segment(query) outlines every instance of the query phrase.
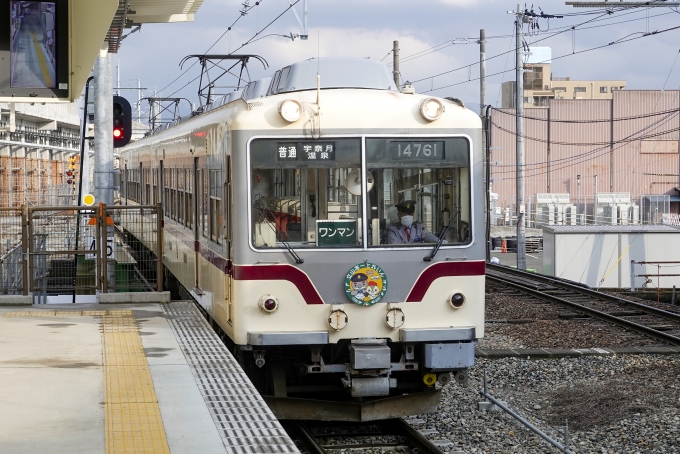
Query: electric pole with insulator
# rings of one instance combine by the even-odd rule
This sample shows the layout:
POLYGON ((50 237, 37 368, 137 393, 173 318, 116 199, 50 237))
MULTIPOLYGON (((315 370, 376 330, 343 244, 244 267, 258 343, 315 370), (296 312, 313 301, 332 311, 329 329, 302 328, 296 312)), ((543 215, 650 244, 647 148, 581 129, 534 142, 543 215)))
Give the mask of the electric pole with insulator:
POLYGON ((526 240, 525 219, 524 170, 524 121, 523 123, 524 111, 523 60, 523 39, 522 34, 523 30, 524 14, 521 9, 521 5, 518 4, 516 14, 516 115, 516 206, 517 228, 517 269, 526 270, 526 240))

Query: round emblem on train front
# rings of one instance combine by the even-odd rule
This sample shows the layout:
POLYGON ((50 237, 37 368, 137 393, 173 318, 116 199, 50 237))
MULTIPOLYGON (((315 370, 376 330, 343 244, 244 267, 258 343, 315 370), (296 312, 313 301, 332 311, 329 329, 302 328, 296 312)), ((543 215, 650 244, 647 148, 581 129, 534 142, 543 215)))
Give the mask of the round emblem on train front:
POLYGON ((383 298, 387 290, 388 283, 385 272, 378 266, 369 262, 366 262, 356 265, 350 269, 346 276, 345 283, 345 293, 352 302, 360 305, 367 306, 377 303, 383 298))

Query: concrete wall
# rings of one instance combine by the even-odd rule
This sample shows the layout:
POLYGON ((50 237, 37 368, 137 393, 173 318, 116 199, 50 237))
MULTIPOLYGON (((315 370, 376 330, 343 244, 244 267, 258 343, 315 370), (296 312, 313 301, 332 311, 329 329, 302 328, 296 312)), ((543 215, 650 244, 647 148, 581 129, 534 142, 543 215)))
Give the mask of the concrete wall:
MULTIPOLYGON (((621 228, 613 231, 590 229, 583 232, 576 226, 571 233, 549 229, 544 230, 544 258, 543 273, 583 283, 596 288, 631 288, 631 260, 638 262, 680 261, 677 251, 680 250, 680 229, 673 231, 645 231, 621 228)), ((652 276, 652 285, 648 288, 654 288, 658 285, 662 288, 680 287, 680 277, 663 277, 657 278, 652 276)), ((635 265, 635 275, 646 274, 655 275, 660 271, 656 265, 635 265)), ((661 267, 660 274, 680 274, 680 265, 666 264, 661 267)), ((645 283, 645 277, 635 277, 635 285, 638 289, 645 283)))

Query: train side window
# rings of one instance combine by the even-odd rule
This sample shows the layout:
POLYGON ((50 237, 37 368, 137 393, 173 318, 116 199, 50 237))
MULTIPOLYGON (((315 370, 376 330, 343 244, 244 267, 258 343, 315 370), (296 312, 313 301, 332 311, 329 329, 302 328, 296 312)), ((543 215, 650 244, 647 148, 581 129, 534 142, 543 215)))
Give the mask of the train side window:
POLYGON ((169 168, 164 168, 164 188, 163 186, 165 200, 164 203, 164 213, 165 217, 171 217, 171 173, 169 168))
POLYGON ((251 142, 251 194, 252 210, 250 214, 253 245, 258 248, 283 248, 285 241, 295 248, 338 247, 362 247, 362 204, 361 139, 346 138, 314 141, 310 140, 261 139, 251 142))
POLYGON ((208 238, 209 220, 209 209, 208 205, 209 185, 209 175, 206 175, 206 170, 201 170, 201 181, 200 183, 202 188, 201 193, 201 207, 199 212, 201 217, 202 223, 202 232, 204 237, 208 238))
POLYGON ((366 161, 368 172, 375 185, 369 196, 368 243, 374 247, 407 245, 411 247, 421 244, 426 247, 431 247, 443 233, 448 244, 465 244, 471 242, 471 199, 469 142, 464 138, 366 138, 366 161), (405 203, 406 216, 412 215, 411 220, 399 216, 396 204, 405 203), (409 220, 414 223, 408 227, 409 220))
POLYGON ((185 220, 184 206, 185 194, 185 169, 177 169, 177 196, 178 214, 177 219, 179 223, 184 224, 185 220))
POLYGON ((150 169, 146 169, 144 170, 145 174, 145 202, 146 206, 151 204, 151 199, 152 195, 151 186, 152 181, 151 178, 151 171, 150 169))
POLYGON ((217 243, 221 243, 220 234, 222 219, 221 203, 222 181, 222 174, 221 170, 209 169, 210 187, 209 209, 210 227, 210 239, 217 243))
POLYGON ((191 169, 187 169, 186 172, 185 200, 186 226, 189 228, 193 228, 193 203, 194 181, 194 174, 191 169))
POLYGON ((151 203, 156 204, 160 202, 159 193, 159 170, 154 168, 153 173, 153 199, 151 203))
POLYGON ((171 185, 171 217, 173 220, 177 220, 177 210, 176 206, 177 196, 177 191, 176 187, 177 183, 177 169, 174 168, 170 169, 171 185))

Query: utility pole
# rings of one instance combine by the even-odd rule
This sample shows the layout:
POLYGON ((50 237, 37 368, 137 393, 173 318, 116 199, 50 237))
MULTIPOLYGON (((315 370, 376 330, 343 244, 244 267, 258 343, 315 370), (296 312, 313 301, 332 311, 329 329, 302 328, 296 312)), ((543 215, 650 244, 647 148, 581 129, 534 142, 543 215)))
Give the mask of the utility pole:
POLYGON ((486 67, 485 30, 481 28, 480 33, 480 38, 479 42, 480 46, 480 116, 484 116, 486 101, 486 67))
POLYGON ((393 75, 397 90, 399 90, 400 84, 400 80, 399 57, 399 41, 395 40, 393 43, 393 75))
POLYGON ((516 124, 516 205, 517 227, 517 269, 526 270, 526 236, 525 223, 524 166, 524 137, 523 126, 524 108, 523 104, 524 100, 523 73, 523 39, 522 35, 524 15, 521 9, 521 5, 518 4, 516 13, 516 124))
POLYGON ((579 173, 577 176, 577 224, 579 225, 581 224, 580 220, 581 202, 580 191, 581 193, 581 176, 579 173))
POLYGON ((141 80, 138 76, 137 83, 138 94, 137 111, 137 119, 138 123, 142 123, 141 114, 141 103, 142 95, 141 84, 141 80))
POLYGON ((482 123, 482 148, 485 154, 485 208, 486 214, 485 218, 486 226, 485 232, 486 246, 486 260, 490 261, 490 251, 491 249, 490 240, 490 156, 489 144, 487 144, 487 127, 488 127, 486 115, 486 69, 485 30, 481 28, 479 41, 480 49, 480 115, 482 123))

